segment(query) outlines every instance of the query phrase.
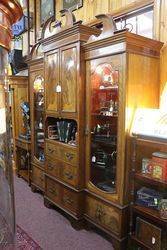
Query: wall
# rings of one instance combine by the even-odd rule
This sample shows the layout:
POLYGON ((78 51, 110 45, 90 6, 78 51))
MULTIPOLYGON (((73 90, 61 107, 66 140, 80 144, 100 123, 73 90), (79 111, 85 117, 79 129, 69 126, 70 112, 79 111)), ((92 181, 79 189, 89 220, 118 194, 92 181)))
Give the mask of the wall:
MULTIPOLYGON (((75 11, 74 12, 75 15, 77 20, 82 20, 85 24, 89 23, 94 19, 97 14, 106 13, 112 13, 116 14, 117 12, 121 12, 126 10, 127 9, 134 9, 134 8, 142 6, 148 3, 153 2, 153 0, 83 0, 83 7, 75 11)), ((38 32, 40 29, 40 15, 39 10, 40 12, 40 0, 36 0, 36 11, 37 9, 36 18, 36 31, 38 32)), ((55 0, 56 10, 56 19, 60 20, 61 18, 59 11, 62 10, 62 4, 63 0, 55 0)))
MULTIPOLYGON (((83 7, 75 11, 74 12, 77 20, 83 20, 85 24, 91 23, 95 18, 96 15, 102 13, 110 13, 117 14, 121 12, 125 12, 128 10, 132 10, 135 8, 141 7, 149 3, 154 2, 154 38, 161 41, 165 43, 167 42, 167 0, 112 0, 83 0, 83 7)), ((167 48, 162 50, 161 57, 160 84, 161 82, 161 92, 162 92, 167 81, 167 48)), ((36 11, 37 9, 36 18, 36 32, 38 33, 40 29, 40 0, 36 0, 36 11)), ((61 19, 59 11, 62 9, 62 0, 55 0, 56 8, 56 19, 60 20, 61 19)))

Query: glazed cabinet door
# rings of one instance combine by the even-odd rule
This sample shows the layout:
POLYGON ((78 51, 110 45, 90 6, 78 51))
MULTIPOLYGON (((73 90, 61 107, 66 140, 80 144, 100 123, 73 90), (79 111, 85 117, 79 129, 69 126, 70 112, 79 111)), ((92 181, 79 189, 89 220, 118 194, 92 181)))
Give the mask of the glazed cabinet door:
POLYGON ((77 44, 73 44, 73 45, 62 47, 60 51, 60 64, 61 90, 61 112, 64 113, 76 113, 77 111, 77 72, 79 65, 77 44))
POLYGON ((58 113, 59 109, 59 97, 61 90, 61 88, 59 78, 59 51, 57 50, 55 50, 45 54, 45 102, 46 112, 51 113, 58 113))
POLYGON ((31 94, 30 92, 31 99, 30 97, 31 103, 31 130, 33 143, 32 144, 32 156, 34 161, 40 164, 44 164, 44 76, 43 69, 39 70, 35 70, 31 72, 30 73, 30 74, 31 94))
POLYGON ((107 195, 108 194, 115 194, 117 191, 117 173, 121 172, 118 160, 118 141, 119 119, 120 93, 121 60, 121 55, 117 55, 115 56, 110 56, 91 60, 86 62, 87 82, 86 88, 87 88, 87 127, 88 131, 87 142, 87 151, 88 181, 97 191, 107 195))

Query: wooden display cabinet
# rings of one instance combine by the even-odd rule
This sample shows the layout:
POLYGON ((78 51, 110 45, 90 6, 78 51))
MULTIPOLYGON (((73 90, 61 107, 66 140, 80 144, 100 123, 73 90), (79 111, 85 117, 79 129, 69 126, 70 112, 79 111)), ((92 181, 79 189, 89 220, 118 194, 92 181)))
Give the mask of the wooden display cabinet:
POLYGON ((84 143, 84 108, 85 92, 84 79, 85 75, 82 48, 83 43, 85 43, 92 34, 97 34, 100 32, 83 25, 79 22, 75 22, 74 17, 71 12, 66 10, 64 14, 65 14, 66 23, 64 27, 60 27, 60 23, 58 21, 54 32, 50 27, 54 26, 49 23, 45 30, 53 31, 50 37, 46 37, 44 33, 43 43, 44 53, 45 85, 45 116, 45 150, 46 160, 45 169, 46 173, 45 184, 45 202, 46 206, 50 202, 69 214, 73 219, 78 221, 83 218, 83 211, 84 205, 83 201, 84 193, 84 150, 85 152, 84 143))
POLYGON ((132 137, 133 146, 132 151, 132 191, 133 197, 132 195, 131 216, 131 237, 133 249, 140 247, 143 249, 151 249, 162 250, 167 248, 167 220, 161 217, 159 210, 154 208, 146 207, 137 203, 136 204, 136 199, 137 191, 144 187, 157 191, 161 194, 166 195, 167 199, 167 181, 152 177, 146 173, 143 173, 142 166, 143 160, 152 158, 152 153, 157 152, 167 152, 167 148, 166 141, 162 141, 158 140, 140 138, 140 136, 135 136, 137 137, 132 137))
POLYGON ((125 31, 115 32, 114 23, 111 17, 106 15, 99 15, 98 17, 103 23, 103 30, 99 37, 92 36, 84 46, 86 66, 86 207, 85 218, 90 222, 111 236, 115 249, 127 249, 127 245, 129 216, 129 196, 130 190, 129 186, 130 158, 130 142, 129 138, 130 128, 135 109, 138 107, 158 107, 159 99, 159 55, 163 43, 140 36, 125 31))
POLYGON ((43 193, 44 189, 44 163, 45 159, 44 154, 44 111, 45 113, 44 104, 44 73, 43 58, 43 54, 42 47, 39 41, 32 49, 28 63, 29 69, 30 96, 31 121, 31 136, 32 140, 31 149, 31 163, 32 167, 31 184, 32 191, 41 190, 43 193))
POLYGON ((18 175, 18 176, 22 177, 28 181, 29 181, 30 172, 30 159, 29 161, 30 153, 30 141, 20 137, 25 135, 26 133, 26 128, 24 125, 23 116, 23 112, 20 106, 24 103, 28 103, 29 101, 28 77, 28 76, 9 76, 10 101, 11 123, 12 147, 13 154, 14 166, 18 175))

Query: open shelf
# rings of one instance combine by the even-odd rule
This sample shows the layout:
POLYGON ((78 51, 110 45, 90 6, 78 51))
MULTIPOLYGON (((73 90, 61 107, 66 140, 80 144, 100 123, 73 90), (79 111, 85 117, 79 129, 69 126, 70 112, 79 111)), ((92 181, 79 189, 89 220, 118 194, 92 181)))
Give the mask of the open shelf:
POLYGON ((135 176, 135 179, 146 183, 152 185, 153 185, 157 187, 167 188, 167 182, 163 181, 158 179, 152 178, 144 174, 137 172, 139 173, 135 173, 134 178, 135 176))

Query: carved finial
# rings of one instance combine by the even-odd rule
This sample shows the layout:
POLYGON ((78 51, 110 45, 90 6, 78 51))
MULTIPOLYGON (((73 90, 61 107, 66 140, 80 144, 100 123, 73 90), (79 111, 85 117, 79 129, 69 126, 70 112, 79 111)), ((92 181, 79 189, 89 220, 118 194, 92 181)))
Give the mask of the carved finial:
POLYGON ((60 11, 60 12, 62 16, 65 15, 66 21, 64 28, 68 28, 73 26, 73 25, 76 21, 75 15, 73 14, 71 10, 67 9, 64 9, 60 11))
POLYGON ((114 35, 114 33, 116 30, 116 24, 114 20, 112 15, 108 14, 100 14, 95 17, 102 22, 103 28, 102 32, 101 33, 98 37, 94 36, 94 35, 90 37, 90 40, 89 38, 88 42, 98 40, 114 35))
POLYGON ((54 15, 53 17, 49 18, 44 24, 42 28, 42 32, 41 37, 42 39, 45 38, 49 37, 56 33, 60 31, 61 27, 61 22, 56 20, 55 19, 54 15))

